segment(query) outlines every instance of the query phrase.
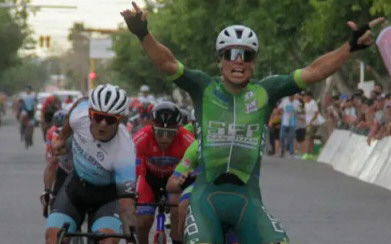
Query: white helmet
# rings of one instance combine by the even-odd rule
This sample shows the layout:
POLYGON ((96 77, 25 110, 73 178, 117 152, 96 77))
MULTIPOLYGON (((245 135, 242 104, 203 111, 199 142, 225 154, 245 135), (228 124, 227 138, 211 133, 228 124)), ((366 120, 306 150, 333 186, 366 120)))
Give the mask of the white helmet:
POLYGON ((218 52, 223 49, 230 46, 244 46, 249 48, 255 51, 256 52, 258 52, 259 42, 258 44, 258 39, 254 31, 247 27, 242 25, 233 25, 227 27, 220 32, 217 38, 216 43, 216 48, 217 52, 218 52))
POLYGON ((99 85, 90 92, 89 97, 89 105, 93 110, 106 113, 124 115, 126 110, 128 106, 128 98, 126 93, 122 88, 121 90, 118 86, 114 86, 109 84, 99 85))
POLYGON ((149 86, 147 85, 142 85, 140 88, 140 92, 149 92, 150 90, 149 86))

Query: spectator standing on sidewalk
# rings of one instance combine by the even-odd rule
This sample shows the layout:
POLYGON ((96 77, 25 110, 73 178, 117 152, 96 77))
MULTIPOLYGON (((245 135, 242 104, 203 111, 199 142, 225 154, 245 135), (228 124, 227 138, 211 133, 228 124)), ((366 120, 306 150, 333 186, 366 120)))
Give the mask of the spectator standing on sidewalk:
POLYGON ((295 99, 299 102, 299 105, 298 110, 296 114, 297 118, 297 124, 295 134, 295 140, 296 138, 295 145, 295 150, 297 154, 297 155, 301 157, 305 152, 304 143, 306 132, 305 112, 304 105, 303 94, 299 93, 295 95, 295 99))
POLYGON ((299 108, 300 103, 295 98, 293 94, 292 96, 286 97, 282 100, 278 107, 282 114, 281 126, 280 131, 280 145, 281 150, 280 157, 284 157, 286 148, 288 147, 291 158, 294 156, 294 145, 295 131, 297 124, 297 116, 296 114, 299 108))
POLYGON ((313 98, 313 94, 309 91, 308 91, 304 94, 305 110, 306 124, 306 128, 305 149, 305 153, 302 157, 302 159, 311 159, 315 156, 312 154, 314 150, 314 144, 313 140, 319 126, 325 122, 324 118, 320 115, 318 106, 313 98))
POLYGON ((269 155, 273 155, 278 154, 276 153, 280 151, 280 145, 279 138, 281 123, 281 112, 277 107, 273 109, 269 122, 268 126, 269 128, 269 141, 271 148, 269 152, 268 153, 269 155))

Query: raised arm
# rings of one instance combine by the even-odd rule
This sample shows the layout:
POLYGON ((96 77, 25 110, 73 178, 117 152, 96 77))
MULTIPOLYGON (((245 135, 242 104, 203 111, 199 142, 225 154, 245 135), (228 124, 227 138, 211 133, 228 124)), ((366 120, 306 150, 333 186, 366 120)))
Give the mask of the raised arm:
POLYGON ((176 58, 168 48, 156 40, 148 30, 147 23, 147 13, 142 11, 135 2, 132 2, 133 7, 132 11, 128 9, 121 12, 121 16, 122 15, 130 31, 134 34, 139 38, 140 42, 148 56, 158 70, 168 75, 172 75, 176 73, 178 69, 178 64, 176 58))
POLYGON ((383 22, 385 18, 378 18, 373 20, 366 25, 362 26, 361 28, 357 28, 357 25, 353 22, 350 21, 346 24, 352 29, 353 33, 352 37, 350 41, 345 43, 339 48, 324 55, 318 58, 314 61, 308 66, 302 69, 301 77, 305 84, 311 84, 317 82, 326 78, 331 75, 338 70, 341 66, 350 56, 352 52, 369 47, 372 43, 372 34, 370 29, 383 22))

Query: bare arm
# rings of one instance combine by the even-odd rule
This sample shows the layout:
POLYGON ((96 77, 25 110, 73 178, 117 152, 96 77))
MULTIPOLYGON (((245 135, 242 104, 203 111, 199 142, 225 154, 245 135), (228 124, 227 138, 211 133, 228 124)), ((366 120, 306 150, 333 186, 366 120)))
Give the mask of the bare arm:
POLYGON ((310 124, 311 124, 317 119, 319 112, 320 111, 316 112, 315 113, 311 120, 310 119, 310 124))
POLYGON ((130 198, 120 198, 119 201, 120 213, 120 217, 122 221, 123 232, 126 234, 130 234, 130 226, 134 227, 136 225, 135 206, 135 200, 130 198))
POLYGON ((51 189, 55 178, 56 172, 56 170, 58 166, 58 161, 56 157, 52 157, 48 159, 46 167, 45 167, 43 179, 44 181, 44 189, 51 189))
POLYGON ((167 192, 172 193, 178 193, 182 192, 182 190, 179 185, 180 183, 180 178, 177 177, 173 175, 171 175, 167 183, 166 188, 167 192))
POLYGON ((302 69, 302 78, 305 84, 309 85, 322 80, 326 78, 338 70, 343 63, 350 57, 350 46, 347 42, 341 46, 341 47, 318 58, 314 61, 308 66, 302 69))
MULTIPOLYGON (((336 72, 346 60, 350 57, 351 53, 351 45, 347 42, 337 49, 326 54, 318 58, 314 61, 308 66, 302 69, 302 79, 304 83, 309 85, 322 80, 326 78, 336 72)), ((357 44, 362 45, 370 45, 372 42, 372 38, 370 30, 368 30, 357 40, 357 44)), ((384 18, 378 18, 373 20, 368 24, 370 28, 374 27, 384 21, 384 18)), ((359 30, 354 22, 349 21, 347 24, 354 31, 359 30)))
POLYGON ((172 75, 177 72, 178 68, 177 60, 169 49, 154 38, 147 28, 147 13, 142 11, 135 2, 132 2, 133 9, 128 9, 121 12, 121 14, 124 18, 128 26, 129 30, 139 38, 142 45, 146 53, 156 68, 160 71, 168 75, 172 75))
POLYGON ((148 34, 143 40, 141 43, 146 53, 157 69, 162 72, 168 75, 171 75, 176 73, 178 69, 178 64, 176 58, 168 48, 159 42, 150 34, 148 34))

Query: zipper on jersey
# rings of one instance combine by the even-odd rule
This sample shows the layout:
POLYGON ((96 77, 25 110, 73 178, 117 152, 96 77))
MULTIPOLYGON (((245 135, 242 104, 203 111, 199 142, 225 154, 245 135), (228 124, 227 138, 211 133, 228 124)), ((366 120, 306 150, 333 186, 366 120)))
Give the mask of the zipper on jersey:
POLYGON ((230 166, 232 154, 234 141, 236 134, 236 129, 235 131, 236 125, 236 100, 234 94, 233 97, 233 111, 234 109, 233 116, 233 127, 234 131, 233 140, 231 142, 230 151, 228 161, 226 172, 227 173, 231 172, 230 171, 230 166))

